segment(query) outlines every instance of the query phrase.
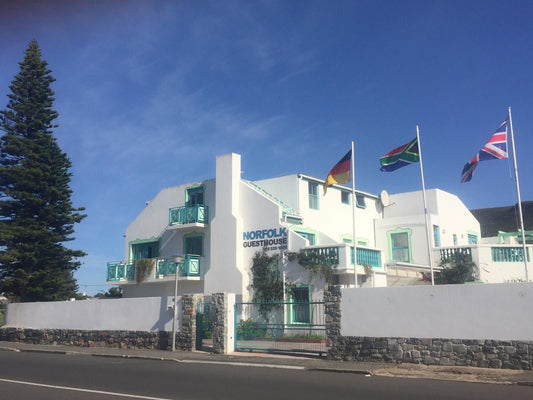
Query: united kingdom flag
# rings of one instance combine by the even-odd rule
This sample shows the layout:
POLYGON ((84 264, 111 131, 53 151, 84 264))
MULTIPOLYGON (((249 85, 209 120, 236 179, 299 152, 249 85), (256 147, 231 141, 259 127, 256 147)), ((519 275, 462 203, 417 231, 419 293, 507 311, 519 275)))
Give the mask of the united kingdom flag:
POLYGON ((500 126, 483 148, 465 165, 462 172, 461 183, 470 181, 479 161, 508 158, 507 145, 507 124, 508 120, 506 119, 500 126))

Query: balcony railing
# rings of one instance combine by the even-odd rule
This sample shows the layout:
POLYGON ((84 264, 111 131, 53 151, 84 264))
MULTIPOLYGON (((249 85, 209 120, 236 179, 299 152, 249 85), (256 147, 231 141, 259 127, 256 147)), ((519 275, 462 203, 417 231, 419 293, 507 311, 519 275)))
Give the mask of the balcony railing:
MULTIPOLYGON (((187 255, 182 261, 179 265, 179 276, 200 276, 200 256, 187 255)), ((171 275, 175 275, 176 271, 176 264, 170 259, 163 260, 158 260, 156 270, 156 277, 165 277, 171 275)))
MULTIPOLYGON (((107 264, 107 282, 135 281, 135 267, 134 263, 124 262, 111 262, 107 264)), ((179 276, 188 277, 195 277, 200 276, 200 256, 188 255, 187 254, 179 265, 179 276)), ((157 259, 155 265, 155 278, 161 278, 176 274, 176 263, 171 259, 157 259)), ((152 274, 148 278, 148 280, 154 279, 154 273, 152 270, 152 274)))
MULTIPOLYGON (((381 267, 381 251, 367 248, 357 247, 357 265, 367 265, 372 267, 377 268, 381 267)), ((351 247, 351 262, 353 265, 355 261, 354 258, 354 254, 353 247, 351 247)))
POLYGON ((308 255, 315 256, 318 261, 319 258, 324 261, 329 263, 335 266, 339 264, 339 247, 316 247, 314 248, 308 248, 303 251, 308 255))
POLYGON ((120 281, 131 281, 135 279, 135 267, 133 263, 115 262, 111 262, 107 264, 107 282, 120 281))
POLYGON ((469 247, 459 247, 455 248, 440 248, 440 260, 445 263, 448 263, 462 261, 472 261, 472 249, 469 247))
POLYGON ((196 204, 198 205, 169 208, 169 226, 196 223, 200 223, 204 224, 208 223, 208 207, 205 205, 196 204))
MULTIPOLYGON (((353 246, 345 244, 336 246, 318 247, 313 247, 305 249, 306 254, 316 255, 316 256, 333 265, 342 268, 352 267, 354 264, 354 251, 353 246), (347 254, 348 248, 350 253, 350 265, 347 265, 347 254)), ((357 247, 357 265, 368 265, 374 268, 378 268, 382 267, 381 256, 381 251, 379 250, 362 247, 357 247)))
MULTIPOLYGON (((522 247, 491 247, 492 262, 524 262, 524 252, 522 247)), ((527 261, 530 261, 529 249, 526 248, 527 261)))

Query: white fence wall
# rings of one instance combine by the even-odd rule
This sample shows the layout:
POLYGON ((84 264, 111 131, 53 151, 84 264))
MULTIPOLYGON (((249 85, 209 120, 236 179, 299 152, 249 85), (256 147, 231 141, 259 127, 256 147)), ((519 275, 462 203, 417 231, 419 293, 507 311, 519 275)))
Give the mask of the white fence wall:
MULTIPOLYGON (((173 297, 164 297, 88 300, 65 302, 15 303, 8 305, 5 326, 27 328, 44 329, 107 330, 172 331, 172 309, 168 307, 172 302, 173 297)), ((182 309, 180 297, 178 305, 178 313, 182 309)), ((179 315, 179 326, 181 326, 181 315, 179 315)))
POLYGON ((342 289, 341 313, 342 311, 341 332, 342 336, 397 337, 514 340, 533 340, 533 321, 531 314, 533 307, 533 283, 506 283, 502 284, 481 284, 395 287, 364 289, 342 289))

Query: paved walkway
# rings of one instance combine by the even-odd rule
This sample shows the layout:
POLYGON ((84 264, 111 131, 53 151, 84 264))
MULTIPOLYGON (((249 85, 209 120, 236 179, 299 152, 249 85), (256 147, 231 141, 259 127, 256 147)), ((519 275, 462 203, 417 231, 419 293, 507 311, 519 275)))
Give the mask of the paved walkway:
POLYGON ((220 355, 204 352, 194 352, 133 349, 125 349, 98 347, 80 347, 56 345, 37 345, 0 341, 0 351, 20 351, 65 354, 79 354, 92 356, 152 359, 158 361, 170 361, 188 363, 211 363, 276 368, 314 370, 384 376, 411 378, 448 380, 505 384, 516 384, 532 386, 533 391, 533 371, 524 371, 467 367, 441 366, 426 366, 411 364, 397 364, 329 361, 324 358, 316 357, 291 356, 256 352, 250 353, 240 352, 224 355, 220 355))

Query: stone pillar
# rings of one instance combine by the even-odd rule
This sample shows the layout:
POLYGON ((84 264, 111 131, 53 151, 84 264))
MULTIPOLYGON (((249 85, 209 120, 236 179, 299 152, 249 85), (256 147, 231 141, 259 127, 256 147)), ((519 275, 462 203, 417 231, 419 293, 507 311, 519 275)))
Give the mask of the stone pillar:
POLYGON ((340 286, 336 285, 328 285, 324 291, 325 313, 325 319, 328 354, 328 359, 337 360, 343 359, 343 355, 345 344, 342 336, 341 335, 341 312, 340 308, 341 300, 341 293, 340 286))
POLYGON ((196 315, 198 302, 202 299, 203 295, 184 295, 181 297, 182 307, 182 320, 181 327, 177 333, 176 340, 176 348, 187 351, 193 351, 196 347, 196 315))
POLYGON ((213 325, 212 329, 213 339, 213 352, 217 354, 222 354, 226 353, 225 342, 227 319, 227 295, 224 293, 212 293, 212 309, 213 325))

